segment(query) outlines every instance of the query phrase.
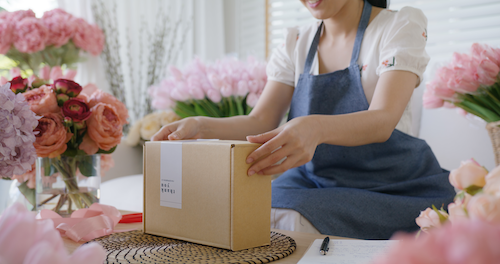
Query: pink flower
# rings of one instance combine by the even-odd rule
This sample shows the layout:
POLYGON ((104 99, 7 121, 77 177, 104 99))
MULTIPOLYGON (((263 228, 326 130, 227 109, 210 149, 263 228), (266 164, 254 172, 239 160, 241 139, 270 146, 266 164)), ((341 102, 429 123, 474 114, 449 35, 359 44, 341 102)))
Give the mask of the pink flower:
POLYGON ((30 9, 28 10, 20 10, 12 12, 6 15, 9 20, 18 22, 24 19, 25 18, 36 18, 36 14, 30 9))
POLYGON ((370 263, 372 264, 475 264, 489 264, 497 263, 500 258, 500 250, 497 249, 500 242, 500 225, 485 222, 477 220, 468 220, 444 225, 443 227, 430 230, 430 232, 421 234, 417 239, 414 234, 407 234, 399 233, 390 239, 400 240, 370 263))
POLYGON ((423 96, 423 107, 427 109, 430 109, 442 107, 444 103, 444 100, 441 98, 434 95, 432 90, 428 88, 428 89, 425 90, 423 96))
POLYGON ((48 40, 46 45, 54 45, 55 47, 59 47, 67 43, 69 39, 73 37, 76 26, 74 22, 74 17, 70 14, 59 8, 58 8, 45 12, 41 20, 42 22, 48 30, 48 40))
POLYGON ((472 158, 471 160, 463 161, 458 169, 453 170, 450 172, 449 179, 450 183, 455 187, 461 190, 471 186, 483 187, 485 184, 485 176, 489 173, 485 168, 481 166, 475 161, 472 158))
POLYGON ((27 17, 22 20, 16 24, 14 45, 17 50, 24 53, 33 53, 44 49, 48 38, 48 33, 47 29, 42 22, 37 19, 33 17, 27 17))
POLYGON ((71 69, 67 70, 67 71, 63 77, 65 79, 72 80, 73 82, 75 77, 77 73, 77 71, 76 70, 72 70, 71 69))
POLYGON ((56 67, 52 67, 52 69, 50 71, 50 79, 52 80, 56 80, 61 79, 63 75, 62 70, 63 69, 59 66, 54 66, 56 67))
POLYGON ((211 89, 207 91, 207 96, 211 101, 215 103, 219 103, 221 101, 222 97, 220 92, 214 89, 211 89))
POLYGON ((50 79, 50 75, 51 67, 47 65, 46 65, 40 69, 39 76, 41 79, 48 80, 50 79))
POLYGON ((0 263, 40 263, 63 264, 70 263, 74 264, 93 263, 91 264, 103 263, 106 254, 102 247, 96 243, 91 243, 78 247, 71 256, 68 254, 58 231, 54 228, 52 220, 36 220, 33 212, 27 211, 25 207, 19 203, 15 203, 4 211, 0 218, 0 229, 3 233, 0 237, 0 263))
POLYGON ((82 91, 82 87, 77 83, 71 80, 63 79, 58 79, 54 81, 53 86, 55 91, 59 94, 65 94, 69 96, 70 97, 76 97, 82 91))
POLYGON ((460 220, 464 220, 468 218, 467 210, 467 206, 469 202, 472 197, 469 193, 464 193, 464 195, 463 199, 455 199, 455 201, 454 202, 449 204, 448 207, 449 218, 448 219, 453 223, 460 220))
POLYGON ((259 98, 257 94, 253 93, 249 93, 246 100, 247 105, 253 108, 254 107, 256 106, 258 99, 259 98))
POLYGON ((477 70, 478 72, 478 81, 482 84, 486 86, 490 86, 494 84, 497 81, 498 75, 500 71, 500 67, 489 59, 482 59, 480 63, 477 70))
POLYGON ((6 19, 0 19, 0 36, 2 36, 0 39, 0 54, 5 54, 10 50, 11 46, 14 41, 14 27, 13 23, 11 23, 6 19))
POLYGON ((93 144, 88 140, 91 139, 97 147, 104 150, 109 150, 119 144, 122 136, 122 125, 115 107, 111 105, 103 103, 99 103, 91 108, 92 114, 88 120, 87 118, 87 133, 84 138, 84 143, 83 141, 79 149, 90 150, 87 146, 91 146, 93 144))
POLYGON ((471 198, 467 206, 467 208, 469 215, 472 219, 480 219, 487 222, 498 224, 500 225, 500 197, 487 194, 477 194, 471 198))
POLYGON ((25 91, 28 87, 28 79, 25 79, 20 76, 17 76, 10 81, 10 89, 15 93, 21 93, 25 91))
POLYGON ((39 133, 36 136, 36 142, 33 144, 36 150, 39 157, 46 157, 53 158, 58 156, 66 151, 67 147, 66 143, 70 140, 73 134, 67 132, 67 128, 63 124, 63 116, 58 113, 45 113, 43 117, 39 121, 39 123, 35 130, 39 133))
POLYGON ((36 188, 36 162, 35 162, 31 165, 31 169, 27 170, 24 174, 17 175, 13 175, 12 180, 16 180, 21 183, 26 182, 27 182, 27 186, 32 189, 36 188))
MULTIPOLYGON (((115 97, 108 93, 104 92, 100 90, 96 90, 96 91, 92 93, 89 99, 89 107, 92 108, 96 105, 100 103, 104 103, 114 107, 115 110, 119 118, 121 125, 128 124, 127 120, 129 116, 128 111, 125 105, 115 97)), ((90 86, 87 90, 92 89, 90 86)))
POLYGON ((472 56, 479 58, 486 59, 486 58, 490 60, 500 67, 500 49, 491 47, 489 45, 483 44, 474 43, 471 47, 471 52, 472 56))
POLYGON ((21 76, 21 72, 20 68, 16 67, 14 67, 10 69, 9 73, 12 78, 18 77, 21 76))
POLYGON ((104 35, 100 28, 95 25, 91 25, 81 18, 76 18, 74 22, 76 26, 73 41, 76 47, 80 48, 90 53, 95 56, 100 54, 104 46, 104 35))
POLYGON ((72 98, 64 102, 64 103, 61 109, 64 116, 65 117, 69 117, 74 122, 80 122, 85 120, 89 118, 91 114, 90 109, 87 103, 81 99, 76 98, 72 98))
MULTIPOLYGON (((420 227, 422 231, 427 232, 430 228, 435 227, 437 227, 441 226, 441 222, 439 216, 433 209, 429 208, 428 207, 425 211, 421 211, 419 216, 416 218, 416 222, 420 227)), ((448 217, 448 215, 444 212, 439 211, 443 216, 448 217)))
POLYGON ((26 92, 21 94, 26 98, 26 100, 29 104, 32 111, 39 115, 42 115, 47 112, 56 113, 60 112, 60 108, 58 106, 56 96, 51 87, 44 85, 40 87, 26 92))
POLYGON ((101 167, 101 176, 105 176, 105 173, 115 165, 114 160, 111 154, 101 154, 101 159, 100 163, 101 167))

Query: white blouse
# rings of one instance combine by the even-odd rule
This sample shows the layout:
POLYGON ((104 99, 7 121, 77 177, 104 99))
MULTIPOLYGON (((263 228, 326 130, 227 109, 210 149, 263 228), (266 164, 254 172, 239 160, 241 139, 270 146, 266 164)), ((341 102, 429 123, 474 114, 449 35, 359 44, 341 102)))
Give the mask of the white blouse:
MULTIPOLYGON (((362 43, 358 61, 360 68, 362 85, 368 102, 371 102, 379 76, 386 71, 401 70, 412 72, 418 75, 420 83, 429 59, 425 49, 427 37, 427 19, 420 9, 405 7, 399 11, 383 10, 370 22, 366 29, 362 43)), ((295 87, 298 81, 299 76, 303 71, 308 51, 320 22, 301 27, 288 28, 285 33, 285 43, 274 50, 267 67, 268 80, 280 82, 295 87)), ((405 110, 401 119, 395 128, 401 131, 411 135, 411 115, 409 104, 405 110)), ((312 66, 310 74, 315 75, 319 74, 318 57, 316 53, 312 66)))

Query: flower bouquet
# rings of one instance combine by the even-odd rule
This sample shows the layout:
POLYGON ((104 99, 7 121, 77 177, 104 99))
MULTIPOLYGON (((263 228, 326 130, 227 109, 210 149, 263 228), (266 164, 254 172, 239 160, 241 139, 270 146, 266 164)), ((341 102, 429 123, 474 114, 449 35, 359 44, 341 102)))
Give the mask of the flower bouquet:
MULTIPOLYGON (((93 84, 89 84, 82 88, 79 84, 67 79, 57 79, 51 84, 44 84, 37 88, 30 86, 28 80, 16 76, 11 82, 11 89, 25 97, 32 111, 41 116, 38 125, 35 129, 36 135, 36 140, 33 145, 39 158, 36 163, 37 185, 37 207, 41 207, 58 197, 58 202, 53 209, 57 212, 62 212, 63 206, 67 213, 71 213, 73 204, 77 209, 87 207, 98 200, 97 191, 79 186, 78 178, 91 178, 99 174, 101 168, 99 155, 93 154, 107 154, 112 153, 120 142, 122 135, 122 126, 127 123, 128 113, 125 105, 109 94, 101 91, 93 84), (60 189, 49 188, 58 178, 62 179, 63 185, 60 189), (41 195, 51 193, 45 200, 40 200, 41 195)), ((24 193, 28 199, 34 195, 24 193)))
POLYGON ((44 64, 51 67, 64 65, 68 68, 73 68, 74 64, 81 61, 81 56, 80 51, 83 50, 95 56, 102 52, 104 45, 104 35, 100 28, 95 25, 91 25, 81 18, 77 18, 61 9, 58 8, 45 12, 42 18, 36 18, 35 13, 31 10, 23 10, 12 12, 0 11, 0 34, 2 37, 0 40, 0 54, 4 54, 14 62, 16 67, 20 67, 23 71, 30 70, 34 73, 38 72, 40 66, 44 64))
POLYGON ((488 123, 486 127, 490 135, 495 153, 496 160, 496 164, 500 165, 500 67, 500 48, 494 48, 487 45, 482 45, 476 43, 472 45, 470 54, 464 54, 454 53, 452 63, 437 70, 437 77, 426 85, 426 89, 423 96, 423 106, 426 108, 433 108, 446 107, 451 108, 458 107, 460 113, 464 115, 470 114, 479 117, 488 123))
POLYGON ((161 109, 172 109, 176 114, 182 118, 193 116, 228 117, 238 115, 244 115, 249 114, 251 110, 255 105, 267 81, 266 69, 266 64, 259 62, 253 57, 249 57, 245 63, 234 58, 228 57, 217 61, 213 64, 207 65, 196 59, 188 65, 182 71, 177 68, 172 66, 169 68, 170 76, 158 85, 150 87, 149 92, 152 98, 152 104, 154 108, 161 109))
POLYGON ((424 233, 418 233, 416 238, 414 234, 397 234, 392 238, 401 241, 393 246, 385 253, 379 256, 372 264, 388 264, 403 263, 428 264, 432 263, 441 264, 498 263, 500 256, 498 248, 500 241, 500 166, 489 172, 472 159, 461 163, 459 168, 451 171, 449 178, 450 182, 458 191, 453 203, 448 204, 447 213, 443 208, 438 209, 434 206, 421 212, 416 222, 424 233))
POLYGON ((149 114, 145 116, 141 119, 135 122, 133 126, 129 130, 126 139, 125 143, 130 146, 134 146, 138 145, 142 141, 146 141, 150 140, 153 135, 160 130, 162 126, 176 121, 181 119, 173 111, 169 110, 165 111, 159 111, 149 114))

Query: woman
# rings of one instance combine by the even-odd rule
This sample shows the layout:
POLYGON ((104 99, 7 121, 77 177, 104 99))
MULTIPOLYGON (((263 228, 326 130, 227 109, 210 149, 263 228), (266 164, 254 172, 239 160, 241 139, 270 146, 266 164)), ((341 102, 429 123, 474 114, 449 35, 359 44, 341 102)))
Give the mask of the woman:
POLYGON ((409 114, 407 106, 414 88, 419 84, 428 61, 425 50, 426 34, 426 18, 420 10, 406 7, 397 12, 386 10, 386 0, 376 4, 381 7, 373 7, 369 2, 361 0, 301 0, 314 17, 323 21, 310 26, 289 29, 283 46, 274 52, 267 67, 268 81, 258 103, 249 116, 242 116, 220 119, 201 117, 188 118, 163 127, 152 140, 172 140, 194 138, 244 139, 264 144, 247 157, 247 164, 259 160, 249 168, 248 175, 284 173, 273 182, 272 208, 292 209, 304 216, 320 233, 364 239, 388 239, 396 230, 412 231, 416 229, 415 219, 420 211, 432 204, 439 206, 452 201, 455 192, 448 182, 448 173, 442 170, 428 145, 422 140, 409 136, 409 114), (278 126, 289 107, 288 123, 278 126), (281 164, 275 163, 287 157, 281 164))

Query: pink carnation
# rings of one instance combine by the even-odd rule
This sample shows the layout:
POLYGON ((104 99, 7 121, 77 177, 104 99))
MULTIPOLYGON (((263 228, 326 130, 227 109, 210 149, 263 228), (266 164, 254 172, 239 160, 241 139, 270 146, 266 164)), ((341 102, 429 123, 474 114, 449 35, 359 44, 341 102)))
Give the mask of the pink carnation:
POLYGON ((48 33, 47 29, 42 22, 37 19, 32 17, 25 18, 16 24, 16 32, 14 43, 15 48, 24 53, 33 53, 44 49, 48 38, 48 33))
POLYGON ((73 16, 60 8, 58 8, 45 12, 41 20, 43 24, 44 24, 48 31, 48 40, 46 45, 54 45, 55 47, 59 47, 67 43, 69 39, 73 37, 76 27, 75 20, 73 16))

